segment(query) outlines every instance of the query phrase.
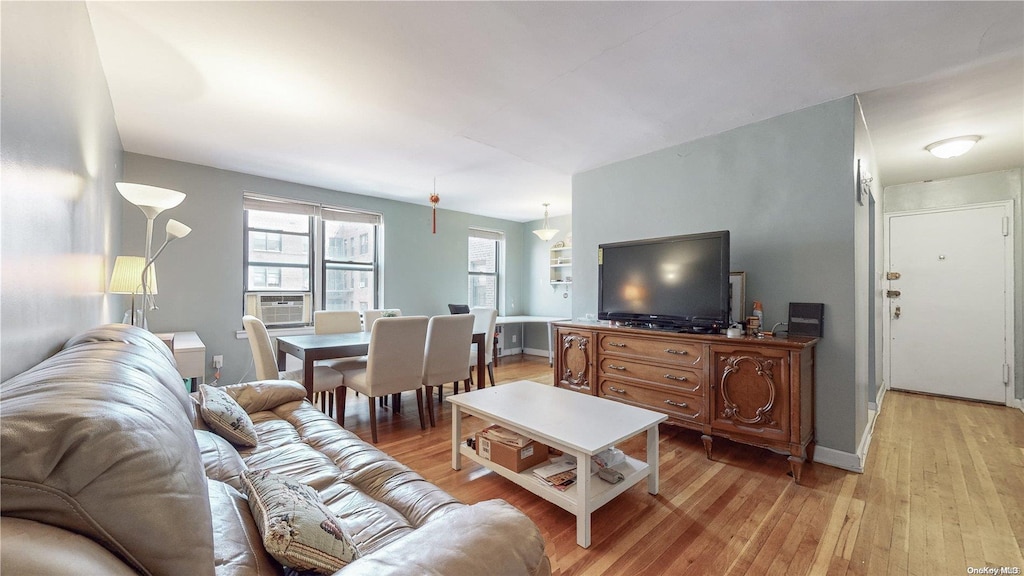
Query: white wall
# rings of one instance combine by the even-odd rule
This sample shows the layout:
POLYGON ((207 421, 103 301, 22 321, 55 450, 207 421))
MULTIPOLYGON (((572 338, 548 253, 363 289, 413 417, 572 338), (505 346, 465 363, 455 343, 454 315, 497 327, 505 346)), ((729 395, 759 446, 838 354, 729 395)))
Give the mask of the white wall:
POLYGON ((121 205, 113 183, 120 178, 122 149, 105 80, 85 3, 38 3, 4 2, 0 4, 2 71, 2 130, 0 134, 2 164, 0 208, 2 227, 2 303, 0 307, 2 379, 8 379, 57 351, 66 340, 83 329, 121 318, 124 297, 106 297, 105 290, 115 255, 119 253, 121 205))
MULTIPOLYGON (((572 227, 572 216, 549 217, 549 227, 560 231, 551 240, 546 242, 539 239, 532 231, 543 227, 543 219, 524 223, 524 252, 526 269, 523 274, 525 303, 524 313, 529 315, 572 318, 573 285, 552 286, 550 282, 550 247, 560 242, 571 241, 572 227)), ((522 333, 524 347, 536 351, 546 351, 548 347, 548 336, 547 327, 541 324, 523 325, 522 333)), ((506 341, 506 348, 510 347, 506 341)))
POLYGON ((595 311, 597 294, 596 248, 599 243, 726 229, 731 231, 732 270, 747 272, 747 308, 754 299, 763 302, 766 326, 787 319, 789 302, 820 302, 825 304, 824 335, 816 350, 816 432, 819 446, 854 455, 862 429, 863 390, 858 389, 855 370, 856 322, 854 139, 855 100, 851 96, 579 174, 573 178, 574 317, 595 311))

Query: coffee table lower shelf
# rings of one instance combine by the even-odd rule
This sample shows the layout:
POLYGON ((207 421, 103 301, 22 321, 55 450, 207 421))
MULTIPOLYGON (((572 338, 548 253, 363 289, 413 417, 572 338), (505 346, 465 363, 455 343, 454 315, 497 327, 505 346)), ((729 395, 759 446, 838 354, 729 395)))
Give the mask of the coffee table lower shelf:
POLYGON ((592 475, 587 483, 588 497, 582 500, 579 494, 579 482, 562 491, 546 484, 533 474, 533 467, 522 472, 516 472, 479 456, 473 449, 462 443, 460 450, 461 455, 511 481, 533 493, 577 516, 578 520, 585 519, 586 529, 584 534, 578 534, 578 544, 583 547, 589 547, 589 534, 590 514, 650 475, 650 468, 647 463, 627 456, 626 461, 613 467, 624 475, 623 481, 613 484, 606 482, 592 475))

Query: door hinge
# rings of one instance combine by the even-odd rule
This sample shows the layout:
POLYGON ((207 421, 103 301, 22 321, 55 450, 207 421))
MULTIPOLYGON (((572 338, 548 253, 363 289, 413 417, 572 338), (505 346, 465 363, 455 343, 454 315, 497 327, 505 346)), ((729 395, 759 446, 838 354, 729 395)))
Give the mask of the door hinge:
POLYGON ((1002 234, 1004 237, 1009 236, 1010 232, 1009 220, 1010 222, 1009 216, 1004 216, 1002 219, 1002 234))
POLYGON ((889 298, 896 298, 900 297, 901 293, 901 291, 897 290, 887 290, 885 295, 889 298))
POLYGON ((900 279, 900 275, 901 276, 899 272, 888 272, 886 275, 886 280, 893 281, 891 280, 896 280, 900 279))
POLYGON ((1004 363, 1002 368, 1003 376, 1003 381, 1004 385, 1010 385, 1010 367, 1008 363, 1004 363))

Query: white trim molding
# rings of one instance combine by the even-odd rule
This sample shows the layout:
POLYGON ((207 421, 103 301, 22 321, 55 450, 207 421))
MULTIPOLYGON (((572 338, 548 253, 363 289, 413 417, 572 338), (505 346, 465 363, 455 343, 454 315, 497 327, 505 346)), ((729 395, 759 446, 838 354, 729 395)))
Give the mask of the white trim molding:
POLYGON ((861 455, 841 451, 821 446, 816 446, 814 453, 814 462, 827 465, 857 473, 863 473, 863 461, 861 455))

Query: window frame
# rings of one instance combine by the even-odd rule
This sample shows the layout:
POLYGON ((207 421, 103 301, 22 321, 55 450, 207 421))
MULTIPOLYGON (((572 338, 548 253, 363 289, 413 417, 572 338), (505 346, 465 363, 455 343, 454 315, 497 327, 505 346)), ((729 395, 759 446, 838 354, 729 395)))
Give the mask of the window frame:
MULTIPOLYGON (((246 295, 253 293, 280 293, 299 292, 311 294, 312 310, 324 310, 327 304, 327 272, 339 268, 367 273, 373 284, 371 308, 377 308, 382 299, 383 287, 381 282, 383 222, 382 214, 350 208, 309 203, 303 201, 243 193, 243 272, 242 295, 244 314, 246 295), (288 235, 309 238, 308 262, 303 263, 271 262, 253 262, 250 258, 250 236, 252 232, 281 235, 280 246, 284 244, 283 236, 288 235), (363 256, 370 254, 369 262, 355 262, 360 257, 354 244, 359 240, 359 234, 351 242, 346 239, 341 247, 342 259, 329 259, 330 247, 326 231, 328 221, 345 221, 369 224, 373 232, 366 232, 368 242, 363 256), (278 269, 280 278, 282 268, 299 268, 308 270, 308 287, 302 290, 286 289, 268 286, 259 287, 249 286, 250 266, 278 269), (309 224, 307 232, 293 232, 254 227, 249 224, 250 210, 269 212, 296 213, 306 215, 309 224), (372 250, 369 241, 372 233, 372 250)), ((282 253, 282 250, 256 250, 262 254, 282 253)), ((360 301, 354 300, 352 310, 361 310, 360 301)), ((312 326, 312 317, 310 313, 310 323, 296 326, 312 326)), ((358 284, 358 275, 352 282, 358 284)), ((269 282, 269 272, 266 276, 269 282)))
POLYGON ((495 288, 494 301, 494 308, 500 311, 503 273, 503 260, 502 255, 505 236, 503 232, 476 228, 470 228, 467 237, 467 300, 470 306, 474 306, 473 295, 473 285, 472 281, 474 277, 489 277, 493 278, 495 288), (494 241, 494 272, 475 271, 471 269, 472 263, 469 247, 473 239, 494 241))

